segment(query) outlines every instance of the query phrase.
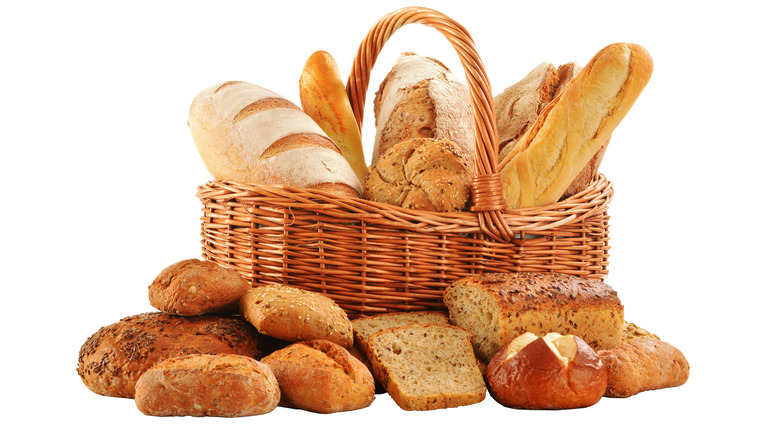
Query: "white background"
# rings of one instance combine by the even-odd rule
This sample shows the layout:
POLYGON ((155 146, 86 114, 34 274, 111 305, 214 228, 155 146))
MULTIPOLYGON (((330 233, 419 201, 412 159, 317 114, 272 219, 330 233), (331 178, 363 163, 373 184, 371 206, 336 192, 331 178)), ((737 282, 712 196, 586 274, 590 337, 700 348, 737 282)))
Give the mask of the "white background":
MULTIPOLYGON (((137 2, 15 2, 0 9, 2 157, 2 287, 5 305, 2 321, 4 426, 21 426, 25 436, 40 429, 90 436, 235 435, 261 436, 272 432, 395 436, 501 434, 520 436, 549 432, 586 436, 677 436, 684 433, 730 432, 752 437, 769 424, 775 411, 762 398, 779 390, 775 379, 778 239, 776 223, 778 143, 778 70, 776 18, 762 2, 643 2, 641 9, 626 2, 425 1, 421 4, 443 11, 471 31, 496 95, 543 61, 585 63, 602 47, 618 40, 643 44, 654 57, 655 72, 647 88, 614 134, 601 169, 616 186, 611 210, 611 250, 609 282, 620 294, 627 317, 682 349, 691 363, 691 378, 684 387, 644 393, 628 399, 605 399, 588 409, 548 412, 507 410, 489 399, 479 405, 431 412, 403 412, 384 394, 365 410, 327 416, 280 408, 267 415, 240 419, 145 417, 130 400, 102 397, 87 390, 76 373, 78 348, 94 331, 123 317, 148 311, 147 286, 163 267, 184 258, 200 257, 198 185, 211 180, 194 146, 186 124, 188 106, 200 89, 225 80, 243 80, 269 88, 297 103, 299 71, 312 51, 329 50, 346 77, 359 43, 374 22, 408 2, 277 1, 137 2)), ((371 80, 369 100, 397 55, 404 50, 437 57, 464 79, 453 48, 433 29, 418 25, 401 28, 384 48, 371 80)), ((373 144, 373 119, 369 111, 364 125, 367 144, 373 144)))

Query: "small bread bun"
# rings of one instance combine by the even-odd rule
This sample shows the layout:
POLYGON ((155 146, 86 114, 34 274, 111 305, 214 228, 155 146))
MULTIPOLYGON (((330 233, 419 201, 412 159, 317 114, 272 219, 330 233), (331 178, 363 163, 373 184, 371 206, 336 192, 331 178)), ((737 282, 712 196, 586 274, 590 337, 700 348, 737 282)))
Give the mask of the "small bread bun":
POLYGON ((593 349, 581 339, 573 335, 562 336, 556 333, 549 333, 541 338, 528 332, 519 336, 499 350, 490 362, 487 371, 487 380, 492 395, 500 404, 512 408, 539 409, 567 409, 591 406, 600 400, 605 392, 607 384, 607 375, 600 359, 593 349))

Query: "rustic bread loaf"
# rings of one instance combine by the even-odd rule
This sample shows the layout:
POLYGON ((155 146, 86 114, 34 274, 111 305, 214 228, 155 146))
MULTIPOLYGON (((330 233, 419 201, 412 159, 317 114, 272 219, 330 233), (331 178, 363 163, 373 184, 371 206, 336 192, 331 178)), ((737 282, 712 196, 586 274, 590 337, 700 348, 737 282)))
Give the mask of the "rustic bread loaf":
POLYGON ((351 320, 354 334, 354 343, 357 348, 362 351, 366 350, 368 337, 379 331, 411 324, 416 323, 425 323, 445 325, 449 324, 448 316, 445 313, 432 311, 416 311, 412 312, 393 312, 373 315, 351 320))
POLYGON ((460 148, 469 161, 473 161, 475 142, 472 111, 468 88, 456 80, 450 70, 440 62, 432 58, 417 55, 413 53, 402 53, 380 85, 374 101, 374 109, 376 132, 372 163, 376 163, 377 159, 389 148, 398 143, 411 138, 449 139, 460 148))
POLYGON ((623 338, 624 342, 616 348, 598 351, 607 373, 608 384, 605 396, 623 398, 632 396, 644 391, 680 386, 687 382, 690 372, 690 365, 683 353, 677 348, 634 324, 626 324, 623 338))
POLYGON ((221 266, 214 262, 190 259, 175 263, 163 269, 148 288, 150 304, 162 312, 184 316, 191 316, 209 313, 220 313, 233 314, 237 312, 239 300, 250 288, 250 284, 235 270, 221 266))
POLYGON ((261 333, 279 339, 292 342, 320 339, 329 340, 345 347, 352 346, 353 337, 351 324, 345 312, 333 300, 322 294, 283 285, 264 285, 250 289, 241 299, 239 305, 241 315, 261 333))
POLYGON ((357 196, 362 192, 362 184, 335 144, 314 121, 292 102, 273 92, 262 87, 244 82, 233 81, 216 84, 204 90, 196 96, 190 108, 188 123, 197 148, 208 169, 215 178, 247 183, 290 186, 323 190, 336 195, 357 196))
POLYGON ((533 124, 522 137, 519 143, 499 165, 504 196, 509 208, 516 208, 546 205, 558 201, 577 176, 604 144, 635 102, 649 80, 652 72, 652 61, 648 52, 637 44, 619 43, 607 46, 597 53, 582 70, 564 88, 561 94, 547 105, 533 124))
POLYGON ((603 397, 607 384, 607 375, 602 363, 595 351, 580 338, 572 335, 561 336, 557 333, 548 333, 543 338, 527 332, 504 345, 490 362, 487 372, 488 385, 492 396, 502 405, 513 408, 536 409, 567 409, 587 407, 596 403, 603 397))
POLYGON ((280 402, 280 388, 274 375, 269 367, 250 357, 230 354, 206 355, 200 353, 185 356, 170 358, 156 364, 139 377, 135 389, 135 402, 138 409, 146 415, 157 416, 194 416, 239 417, 265 414, 273 410, 280 402))
POLYGON ((501 347, 519 335, 528 332, 541 336, 551 332, 578 335, 595 349, 613 348, 620 344, 623 328, 623 307, 614 289, 600 281, 562 274, 521 272, 504 274, 492 273, 463 278, 452 283, 444 292, 443 298, 451 322, 470 331, 473 335, 474 348, 479 357, 488 363, 501 347))
POLYGON ((365 182, 364 195, 366 199, 410 209, 443 212, 464 210, 470 203, 470 185, 473 174, 473 165, 453 143, 447 139, 413 138, 396 144, 385 151, 371 167, 365 182))
POLYGON ((322 413, 330 413, 355 410, 365 408, 373 402, 375 393, 374 380, 367 366, 341 346, 327 340, 315 340, 295 343, 285 348, 276 351, 260 360, 272 369, 281 389, 281 405, 322 413))
POLYGON ((185 317, 153 312, 127 317, 115 323, 101 328, 84 343, 79 352, 77 371, 85 385, 95 393, 108 396, 132 398, 135 393, 135 385, 139 377, 156 363, 169 358, 191 354, 237 354, 260 359, 263 353, 259 336, 256 330, 239 317, 231 316, 206 315, 185 317))
POLYGON ((486 387, 481 373, 478 367, 470 341, 471 335, 465 330, 454 326, 433 324, 411 324, 376 332, 368 340, 366 353, 376 376, 399 407, 405 410, 429 410, 461 406, 477 403, 483 400, 486 394, 486 387))

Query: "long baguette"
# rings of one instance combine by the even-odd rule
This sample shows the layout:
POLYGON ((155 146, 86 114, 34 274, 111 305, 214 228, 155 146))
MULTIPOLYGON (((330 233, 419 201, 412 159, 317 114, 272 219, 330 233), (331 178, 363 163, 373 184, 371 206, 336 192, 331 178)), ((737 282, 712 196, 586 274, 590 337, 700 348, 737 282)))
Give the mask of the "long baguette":
POLYGON ((605 47, 595 55, 577 76, 571 80, 562 93, 545 108, 517 145, 499 166, 504 194, 508 207, 513 208, 540 206, 556 202, 579 173, 608 139, 636 100, 646 85, 652 73, 653 63, 648 51, 637 44, 617 43, 605 47))

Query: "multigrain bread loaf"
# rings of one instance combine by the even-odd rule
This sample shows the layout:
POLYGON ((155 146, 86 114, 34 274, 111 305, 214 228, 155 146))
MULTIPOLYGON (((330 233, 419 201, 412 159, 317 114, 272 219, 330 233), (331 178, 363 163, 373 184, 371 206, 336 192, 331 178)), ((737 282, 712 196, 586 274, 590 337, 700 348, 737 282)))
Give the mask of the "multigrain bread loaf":
POLYGON ((444 312, 428 311, 416 311, 412 312, 393 312, 373 315, 351 320, 354 334, 354 344, 360 351, 366 351, 368 338, 375 333, 387 329, 417 323, 424 323, 445 325, 449 324, 448 316, 444 312))
POLYGON ((447 212, 464 210, 470 203, 470 185, 473 174, 473 165, 451 141, 446 139, 412 138, 393 145, 382 154, 371 167, 364 185, 364 195, 366 199, 410 209, 443 212, 447 212))
POLYGON ((316 189, 343 196, 358 196, 362 191, 362 184, 335 144, 314 121, 293 103, 281 96, 260 86, 238 81, 218 83, 197 94, 190 107, 188 123, 195 143, 202 158, 208 169, 215 178, 247 183, 289 186, 316 189))
POLYGON ((472 332, 475 351, 482 360, 489 362, 501 347, 519 335, 528 332, 541 336, 551 332, 579 336, 595 349, 613 348, 620 345, 623 328, 623 307, 614 289, 600 281, 563 274, 522 272, 518 273, 492 273, 463 278, 452 283, 444 292, 443 299, 448 310, 450 322, 472 332))
POLYGON ((320 339, 329 340, 345 347, 352 346, 353 337, 351 324, 345 312, 333 300, 322 294, 283 285, 263 285, 251 289, 242 297, 239 304, 240 314, 263 334, 279 339, 292 342, 320 339))
POLYGON ((473 161, 475 142, 472 112, 468 88, 456 80, 450 70, 440 62, 432 58, 417 55, 413 53, 402 53, 380 85, 374 101, 374 110, 376 129, 376 135, 372 160, 373 164, 389 148, 402 141, 412 138, 420 138, 449 139, 461 149, 469 160, 473 161))
POLYGON ((188 259, 172 264, 161 271, 148 288, 150 304, 157 309, 164 312, 184 316, 190 316, 211 313, 218 313, 235 314, 238 310, 238 304, 240 299, 250 287, 250 283, 243 278, 237 271, 219 265, 214 262, 192 259, 188 259))
POLYGON ((240 355, 224 354, 214 355, 194 354, 169 359, 159 362, 143 374, 136 383, 135 402, 138 409, 146 415, 157 416, 194 416, 239 417, 265 414, 273 410, 280 402, 280 390, 275 377, 270 368, 254 359, 240 355))
POLYGON ((499 165, 504 197, 510 209, 546 205, 558 201, 576 177, 604 144, 627 113, 642 91, 649 80, 653 66, 649 53, 640 45, 625 43, 616 43, 608 46, 599 51, 566 86, 560 95, 547 105, 533 124, 522 137, 519 143, 499 165))
POLYGON ((374 373, 398 406, 405 410, 432 410, 473 404, 484 400, 486 393, 486 387, 473 352, 468 331, 454 326, 433 324, 411 324, 379 331, 368 338, 366 355, 373 366, 374 373))
POLYGON ((690 365, 683 353, 671 344, 663 341, 657 336, 631 323, 627 323, 623 338, 623 343, 616 348, 598 351, 607 373, 608 384, 605 396, 623 398, 632 396, 644 391, 680 386, 687 382, 690 372, 690 365))
POLYGON ((136 382, 141 375, 158 362, 169 358, 191 354, 237 354, 260 359, 263 353, 260 338, 256 330, 239 317, 231 316, 207 315, 184 317, 155 312, 126 317, 115 323, 101 328, 84 343, 79 352, 77 371, 85 385, 95 393, 108 396, 134 398, 136 382))
POLYGON ((278 350, 263 358, 261 362, 269 366, 278 380, 282 395, 281 405, 322 413, 330 413, 355 410, 365 408, 373 402, 375 393, 374 380, 367 366, 341 346, 326 340, 315 340, 295 343, 285 348, 278 350))

